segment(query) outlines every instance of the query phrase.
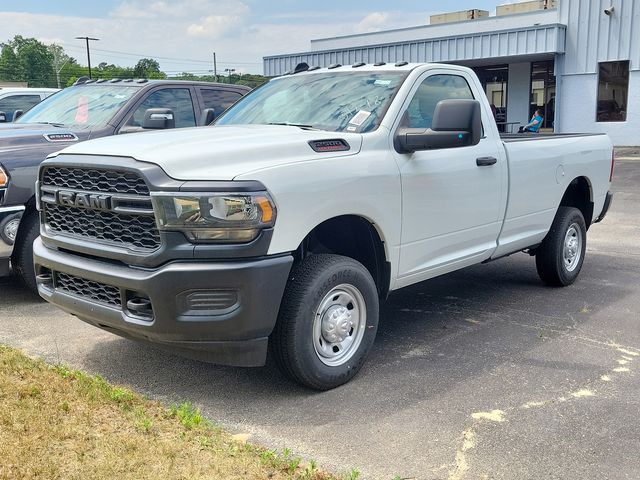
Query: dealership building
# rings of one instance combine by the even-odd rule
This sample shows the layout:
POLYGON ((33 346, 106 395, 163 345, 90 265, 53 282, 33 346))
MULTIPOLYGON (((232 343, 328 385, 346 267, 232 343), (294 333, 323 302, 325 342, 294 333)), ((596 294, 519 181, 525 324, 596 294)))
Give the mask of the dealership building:
POLYGON ((325 67, 335 64, 417 62, 439 62, 465 65, 473 68, 480 78, 490 103, 494 105, 499 128, 503 131, 515 131, 519 125, 525 125, 538 107, 544 114, 543 131, 568 132, 603 132, 609 134, 616 146, 640 145, 640 0, 540 0, 497 6, 494 16, 480 9, 432 15, 430 24, 407 28, 311 40, 310 51, 264 57, 264 73, 268 76, 282 75, 302 62, 315 66, 325 67))

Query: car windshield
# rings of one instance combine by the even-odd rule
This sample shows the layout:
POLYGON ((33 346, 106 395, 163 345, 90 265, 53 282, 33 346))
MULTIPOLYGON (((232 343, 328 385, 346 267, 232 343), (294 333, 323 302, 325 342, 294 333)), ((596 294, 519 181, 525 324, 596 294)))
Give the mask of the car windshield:
POLYGON ((243 98, 218 119, 217 125, 267 124, 291 125, 337 132, 367 132, 375 129, 380 123, 393 97, 406 76, 406 72, 331 72, 311 74, 292 75, 275 79, 243 98))
POLYGON ((91 85, 87 86, 75 86, 69 87, 47 98, 32 108, 17 120, 16 123, 26 124, 33 123, 45 123, 84 127, 98 127, 106 125, 113 117, 121 107, 127 101, 138 91, 140 87, 130 86, 100 85, 91 85))

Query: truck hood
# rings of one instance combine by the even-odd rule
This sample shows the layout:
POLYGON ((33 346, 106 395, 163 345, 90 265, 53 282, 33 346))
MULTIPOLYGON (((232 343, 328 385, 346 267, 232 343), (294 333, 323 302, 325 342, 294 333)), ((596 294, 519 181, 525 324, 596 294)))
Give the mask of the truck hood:
POLYGON ((87 139, 89 135, 89 131, 79 132, 75 132, 65 128, 44 124, 21 124, 8 123, 4 124, 0 124, 0 152, 8 152, 23 148, 39 145, 55 147, 54 149, 61 149, 71 144, 87 139))
POLYGON ((244 125, 201 127, 166 131, 129 134, 83 142, 67 148, 59 153, 70 154, 132 157, 137 160, 157 164, 171 177, 178 180, 231 180, 239 175, 274 166, 329 157, 354 155, 360 151, 363 136, 355 133, 339 133, 304 129, 292 126, 244 125), (349 145, 349 150, 318 153, 311 148, 309 142, 343 138, 349 145))

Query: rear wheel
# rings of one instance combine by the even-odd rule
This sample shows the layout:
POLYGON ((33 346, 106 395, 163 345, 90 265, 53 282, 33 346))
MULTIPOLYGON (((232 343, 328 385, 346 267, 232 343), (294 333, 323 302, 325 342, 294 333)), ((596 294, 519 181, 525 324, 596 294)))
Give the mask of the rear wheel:
POLYGON ((572 284, 578 276, 583 264, 586 250, 586 224, 580 209, 569 207, 560 207, 557 213, 550 230, 536 253, 536 265, 539 276, 546 283, 553 286, 566 286, 572 284))
POLYGON ((293 267, 281 306, 278 320, 270 339, 271 351, 282 371, 296 382, 314 389, 327 390, 345 383, 355 376, 364 363, 375 338, 378 322, 378 299, 376 286, 370 274, 364 266, 351 258, 335 255, 312 255, 293 267))
POLYGON ((19 276, 25 285, 33 292, 37 294, 37 288, 33 258, 33 243, 40 233, 39 218, 37 213, 32 213, 22 219, 17 237, 15 243, 14 250, 11 261, 14 270, 19 276))

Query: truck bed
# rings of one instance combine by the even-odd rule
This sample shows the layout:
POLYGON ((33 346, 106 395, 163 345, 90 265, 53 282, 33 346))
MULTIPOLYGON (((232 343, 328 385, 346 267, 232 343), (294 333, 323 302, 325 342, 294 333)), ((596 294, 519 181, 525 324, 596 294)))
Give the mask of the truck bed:
POLYGON ((508 143, 512 142, 527 141, 540 140, 556 138, 588 137, 589 136, 606 135, 603 133, 500 133, 501 140, 508 143))

